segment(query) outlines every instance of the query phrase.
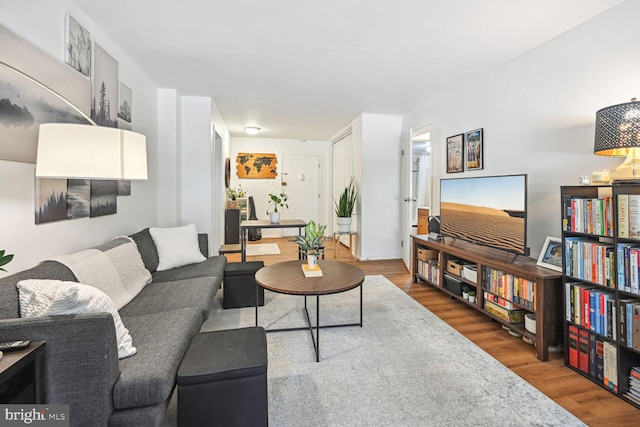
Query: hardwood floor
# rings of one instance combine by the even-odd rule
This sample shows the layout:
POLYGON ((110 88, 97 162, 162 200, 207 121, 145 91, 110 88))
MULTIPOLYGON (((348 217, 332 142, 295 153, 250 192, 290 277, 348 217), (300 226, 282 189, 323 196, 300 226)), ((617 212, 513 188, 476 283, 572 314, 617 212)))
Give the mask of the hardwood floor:
MULTIPOLYGON (((477 311, 462 304, 429 285, 412 283, 411 277, 402 260, 369 261, 360 262, 348 257, 349 250, 343 246, 338 247, 338 260, 359 266, 368 275, 382 274, 428 309, 525 380, 590 426, 640 426, 640 411, 602 388, 564 366, 562 353, 552 353, 548 362, 542 362, 538 360, 532 347, 520 339, 510 336, 497 322, 493 322, 477 311)), ((254 243, 278 243, 282 254, 257 257, 247 257, 247 261, 256 260, 263 260, 266 265, 293 259, 297 256, 297 245, 285 238, 280 239, 263 239, 254 243)), ((333 259, 333 240, 326 243, 326 259, 333 259)), ((228 261, 240 261, 240 254, 229 254, 228 261)))

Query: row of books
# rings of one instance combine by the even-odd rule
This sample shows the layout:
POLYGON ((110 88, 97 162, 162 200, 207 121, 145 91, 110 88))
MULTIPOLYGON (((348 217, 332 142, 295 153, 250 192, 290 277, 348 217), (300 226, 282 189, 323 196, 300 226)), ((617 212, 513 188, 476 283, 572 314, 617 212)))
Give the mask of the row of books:
POLYGON ((623 299, 618 301, 619 325, 619 329, 620 343, 636 350, 640 351, 640 300, 632 299, 623 299))
POLYGON ((503 298, 529 310, 536 310, 536 282, 500 271, 486 266, 484 270, 485 279, 482 284, 483 290, 487 291, 499 297, 503 298))
POLYGON ((424 278, 431 283, 438 285, 440 284, 440 270, 439 265, 437 261, 427 261, 417 260, 417 274, 424 278))
POLYGON ((566 237, 564 258, 565 268, 565 274, 577 278, 600 284, 608 287, 615 288, 614 267, 615 258, 613 245, 608 243, 590 241, 586 239, 577 237, 566 237))
POLYGON ((630 371, 629 378, 629 389, 626 393, 622 393, 624 397, 634 402, 635 404, 640 406, 640 367, 632 367, 630 371))
POLYGON ((619 290, 640 295, 640 245, 632 243, 618 243, 617 248, 617 278, 618 290, 619 290))
POLYGON ((640 238, 640 195, 634 195, 618 194, 617 199, 618 219, 617 223, 618 229, 618 237, 635 239, 640 238))
POLYGON ((565 231, 577 232, 607 236, 613 236, 614 230, 613 198, 610 196, 605 196, 598 198, 566 198, 563 202, 564 206, 563 229, 565 231))
POLYGON ((578 282, 566 282, 565 285, 566 320, 582 326, 586 329, 615 340, 617 336, 616 319, 617 310, 614 293, 600 289, 594 286, 578 282))
POLYGON ((617 394, 618 390, 617 349, 615 343, 602 338, 587 330, 574 325, 569 325, 568 330, 569 351, 568 356, 569 365, 581 371, 588 376, 594 381, 603 385, 613 392, 617 394))

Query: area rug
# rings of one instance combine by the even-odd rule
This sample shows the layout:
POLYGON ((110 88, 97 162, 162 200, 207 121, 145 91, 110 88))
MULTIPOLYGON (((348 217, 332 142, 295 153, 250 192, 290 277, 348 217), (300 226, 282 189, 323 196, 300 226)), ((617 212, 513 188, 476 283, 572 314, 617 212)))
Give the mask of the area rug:
MULTIPOLYGON (((508 425, 529 426, 583 426, 582 422, 515 374, 418 303, 383 276, 366 276, 364 287, 364 326, 320 330, 320 363, 316 362, 309 331, 267 333, 268 351, 269 425, 274 426, 482 426, 508 425)), ((302 312, 304 297, 283 295, 265 291, 265 306, 259 309, 259 325, 269 328, 303 326, 305 322, 302 312)), ((321 297, 321 324, 357 322, 359 317, 359 290, 321 297)), ((222 310, 219 293, 213 313, 203 327, 203 331, 255 326, 255 308, 222 310)), ((315 298, 309 298, 310 315, 315 316, 315 298)), ((171 403, 168 419, 175 418, 175 402, 171 403)))
POLYGON ((269 243, 265 244, 247 244, 246 249, 246 256, 257 256, 266 255, 281 254, 279 247, 277 243, 269 243))

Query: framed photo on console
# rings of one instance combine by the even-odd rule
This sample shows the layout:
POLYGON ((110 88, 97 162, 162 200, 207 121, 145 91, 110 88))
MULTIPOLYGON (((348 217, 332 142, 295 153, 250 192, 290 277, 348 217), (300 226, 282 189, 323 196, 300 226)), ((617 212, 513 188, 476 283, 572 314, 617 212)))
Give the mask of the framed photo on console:
POLYGON ((537 265, 557 271, 562 272, 563 260, 562 242, 560 238, 550 237, 548 235, 538 258, 537 265))
POLYGON ((463 134, 448 137, 446 141, 447 159, 447 173, 455 173, 464 171, 464 157, 463 134))

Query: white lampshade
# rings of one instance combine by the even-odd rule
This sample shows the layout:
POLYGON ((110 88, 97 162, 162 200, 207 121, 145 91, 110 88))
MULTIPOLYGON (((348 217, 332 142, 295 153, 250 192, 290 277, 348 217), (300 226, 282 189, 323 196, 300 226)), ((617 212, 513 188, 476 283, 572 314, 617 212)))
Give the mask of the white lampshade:
POLYGON ((38 143, 36 167, 36 177, 103 179, 147 180, 146 137, 138 133, 120 129, 99 126, 57 123, 40 124, 38 143))

